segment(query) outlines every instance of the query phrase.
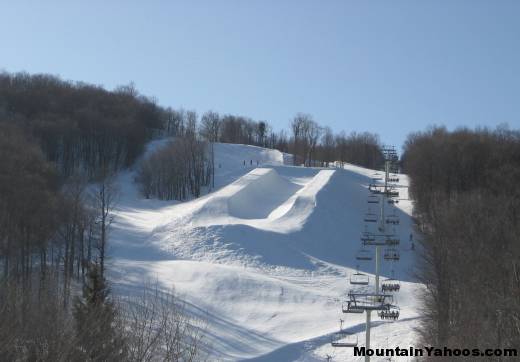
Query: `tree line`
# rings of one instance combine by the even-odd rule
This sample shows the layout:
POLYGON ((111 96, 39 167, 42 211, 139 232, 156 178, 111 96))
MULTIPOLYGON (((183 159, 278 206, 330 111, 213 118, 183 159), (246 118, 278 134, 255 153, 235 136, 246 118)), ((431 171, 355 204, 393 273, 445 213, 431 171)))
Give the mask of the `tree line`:
POLYGON ((404 171, 411 177, 410 192, 415 202, 414 213, 423 236, 418 273, 426 288, 422 300, 424 315, 420 331, 424 344, 470 348, 520 348, 520 182, 520 132, 501 127, 495 130, 481 129, 461 129, 451 132, 441 127, 434 127, 425 132, 410 134, 405 144, 402 160, 404 171))
POLYGON ((169 108, 165 110, 164 134, 174 139, 165 148, 159 149, 139 162, 137 179, 142 193, 146 198, 155 197, 166 200, 176 199, 183 200, 193 196, 198 197, 201 193, 202 188, 213 183, 215 166, 214 143, 219 142, 253 145, 276 149, 293 155, 293 165, 328 167, 333 162, 338 161, 342 164, 346 162, 370 168, 379 168, 383 162, 382 148, 378 136, 367 132, 358 134, 354 132, 347 136, 344 132, 335 135, 330 128, 320 126, 310 115, 299 113, 290 121, 292 135, 288 136, 284 130, 276 134, 267 121, 256 121, 242 116, 222 115, 213 111, 207 111, 199 118, 195 111, 182 109, 176 110, 169 108))
POLYGON ((283 129, 276 133, 267 121, 254 121, 246 117, 226 115, 222 116, 210 110, 201 117, 200 134, 203 138, 211 142, 240 143, 276 149, 282 152, 293 154, 293 165, 316 166, 325 166, 334 161, 351 163, 370 168, 379 168, 383 162, 382 147, 378 136, 369 132, 359 133, 353 132, 348 136, 344 131, 336 134, 328 127, 321 127, 310 114, 297 113, 290 122, 290 134, 283 129))
POLYGON ((188 132, 196 132, 199 138, 212 142, 239 143, 276 149, 293 154, 294 164, 319 165, 323 162, 342 161, 373 168, 380 165, 382 158, 378 136, 368 133, 346 135, 344 132, 334 135, 330 128, 320 126, 311 115, 299 113, 290 121, 290 133, 283 129, 277 133, 267 120, 256 121, 248 117, 228 114, 223 115, 210 111, 203 114, 199 126, 197 113, 189 110, 159 107, 153 99, 140 95, 133 85, 120 86, 111 92, 101 87, 79 82, 64 81, 57 77, 43 74, 31 75, 24 73, 11 74, 3 71, 0 75, 0 122, 11 124, 21 128, 38 143, 47 160, 55 164, 60 175, 69 176, 79 172, 86 173, 91 179, 102 169, 116 171, 133 164, 142 153, 146 143, 151 137, 159 135, 182 137, 188 132))
POLYGON ((162 110, 153 100, 138 94, 132 85, 119 87, 113 91, 107 91, 101 87, 78 82, 69 82, 50 75, 31 75, 24 73, 11 74, 3 72, 0 76, 0 122, 15 125, 23 129, 26 134, 30 134, 38 143, 47 160, 55 164, 59 173, 67 176, 80 172, 92 177, 101 169, 116 171, 132 164, 142 151, 152 132, 163 128, 162 110))

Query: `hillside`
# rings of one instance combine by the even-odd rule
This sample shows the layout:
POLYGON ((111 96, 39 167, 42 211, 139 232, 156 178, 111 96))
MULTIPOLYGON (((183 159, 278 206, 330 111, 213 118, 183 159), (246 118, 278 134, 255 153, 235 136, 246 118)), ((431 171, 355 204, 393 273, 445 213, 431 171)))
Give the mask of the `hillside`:
MULTIPOLYGON (((359 333, 359 341, 364 341, 364 315, 345 315, 341 313, 341 302, 349 289, 348 276, 360 262, 355 259, 363 226, 363 215, 367 208, 367 185, 374 171, 349 165, 342 169, 337 168, 325 169, 287 166, 287 156, 278 151, 243 145, 216 144, 216 189, 201 198, 182 203, 142 199, 136 191, 131 170, 119 176, 121 194, 111 234, 111 280, 119 293, 129 293, 146 279, 157 279, 165 289, 175 286, 176 291, 188 304, 192 313, 208 320, 208 345, 214 358, 225 360, 287 361, 296 360, 305 361, 322 360, 327 353, 341 359, 353 360, 351 349, 333 350, 329 343, 331 333, 338 329, 340 318, 346 319, 346 326, 359 333)), ((371 339, 376 347, 414 345, 413 327, 417 324, 417 301, 413 295, 420 286, 412 276, 413 253, 406 242, 411 231, 410 203, 403 200, 396 211, 401 221, 401 261, 395 265, 396 277, 403 281, 397 302, 401 308, 401 318, 394 323, 375 321, 371 339)), ((359 267, 369 273, 373 272, 373 265, 366 262, 359 267)), ((382 270, 383 276, 390 276, 390 266, 385 262, 382 270)), ((161 140, 148 145, 149 150, 160 146, 161 140)), ((406 177, 401 177, 401 183, 407 183, 406 177)))

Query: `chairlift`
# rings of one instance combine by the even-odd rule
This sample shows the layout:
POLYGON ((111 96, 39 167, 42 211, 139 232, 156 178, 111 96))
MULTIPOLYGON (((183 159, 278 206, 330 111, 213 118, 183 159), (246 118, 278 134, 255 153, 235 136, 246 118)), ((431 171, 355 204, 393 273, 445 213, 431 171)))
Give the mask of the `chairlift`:
POLYGON ((377 222, 377 216, 376 214, 371 212, 367 212, 365 215, 364 220, 366 222, 377 222))
POLYGON ((345 313, 360 314, 364 313, 364 309, 359 307, 356 307, 354 302, 348 301, 345 303, 343 303, 342 308, 342 312, 345 313))
POLYGON ((399 192, 396 190, 389 189, 385 192, 386 196, 391 197, 399 197, 399 192))
POLYGON ((353 285, 368 285, 369 283, 369 276, 365 274, 358 271, 357 272, 350 275, 350 284, 353 285))
POLYGON ((393 295, 389 294, 371 293, 359 293, 351 291, 348 293, 349 299, 346 304, 344 304, 342 309, 344 313, 359 313, 359 310, 363 311, 372 310, 380 311, 389 309, 393 302, 393 295))
POLYGON ((358 338, 357 334, 352 333, 345 331, 347 330, 340 329, 340 331, 335 333, 331 336, 331 343, 332 347, 356 347, 358 344, 358 338))
POLYGON ((388 215, 386 218, 386 224, 398 225, 400 221, 399 222, 399 217, 396 215, 388 215))
POLYGON ((376 237, 377 236, 373 233, 368 231, 363 231, 361 235, 361 240, 365 245, 368 241, 369 242, 375 241, 376 237))
POLYGON ((357 252, 356 259, 358 260, 365 261, 369 261, 373 259, 373 255, 372 255, 371 251, 370 251, 366 249, 362 248, 357 252))
POLYGON ((382 178, 383 174, 382 176, 382 173, 378 172, 374 172, 371 176, 374 180, 374 178, 380 178, 378 179, 382 178))
POLYGON ((385 248, 384 256, 383 256, 385 260, 397 261, 400 260, 400 255, 398 250, 394 248, 387 248, 386 250, 385 248))
POLYGON ((381 289, 382 293, 391 292, 399 292, 400 290, 400 282, 393 277, 393 269, 392 272, 392 277, 386 279, 382 281, 381 285, 381 289))
POLYGON ((398 237, 394 236, 387 236, 385 241, 386 245, 390 246, 394 246, 399 245, 400 241, 400 239, 398 237))
POLYGON ((367 202, 370 204, 378 204, 379 202, 379 197, 375 195, 369 195, 367 199, 367 202))
POLYGON ((374 194, 380 194, 381 192, 381 191, 375 183, 371 183, 370 185, 369 183, 369 188, 368 188, 371 193, 374 194))
POLYGON ((384 320, 390 320, 395 321, 399 319, 400 313, 400 309, 399 307, 395 305, 391 305, 388 309, 379 311, 378 314, 379 317, 384 320))

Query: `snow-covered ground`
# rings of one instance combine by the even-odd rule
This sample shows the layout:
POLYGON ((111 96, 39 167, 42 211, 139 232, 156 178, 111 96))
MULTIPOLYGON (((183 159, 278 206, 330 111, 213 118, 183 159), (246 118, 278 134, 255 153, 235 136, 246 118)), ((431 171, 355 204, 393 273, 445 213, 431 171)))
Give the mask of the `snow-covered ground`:
MULTIPOLYGON (((359 263, 362 271, 373 274, 373 262, 360 262, 355 259, 364 225, 363 217, 367 207, 367 186, 374 171, 348 165, 343 169, 300 168, 286 165, 288 157, 278 151, 243 145, 216 144, 216 189, 201 198, 182 203, 143 199, 137 192, 132 171, 123 172, 119 178, 121 194, 110 236, 111 280, 116 291, 124 293, 139 287, 147 280, 157 280, 166 290, 175 287, 176 293, 184 299, 193 313, 204 318, 208 325, 206 342, 211 351, 211 360, 296 361, 321 361, 329 354, 337 361, 355 361, 352 348, 334 349, 330 346, 330 335, 339 328, 339 318, 345 319, 345 327, 358 334, 360 345, 364 344, 364 315, 341 314, 341 303, 350 288, 348 277, 359 263)), ((414 346, 418 302, 414 296, 421 287, 412 276, 413 253, 408 242, 412 227, 409 201, 401 201, 396 212, 400 216, 401 261, 395 264, 396 277, 403 281, 396 300, 401 308, 401 318, 396 322, 380 321, 373 313, 372 347, 378 348, 414 346)), ((381 273, 390 277, 390 262, 385 262, 381 273)), ((155 141, 149 145, 149 151, 162 145, 165 141, 155 141)), ((406 184, 407 178, 402 176, 400 182, 406 184)))

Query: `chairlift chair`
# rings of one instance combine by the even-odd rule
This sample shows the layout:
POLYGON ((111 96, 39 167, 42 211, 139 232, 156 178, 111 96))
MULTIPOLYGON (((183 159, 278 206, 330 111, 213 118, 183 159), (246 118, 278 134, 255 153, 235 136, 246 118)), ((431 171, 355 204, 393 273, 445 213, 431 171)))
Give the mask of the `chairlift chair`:
POLYGON ((397 164, 391 164, 389 170, 391 172, 395 174, 399 173, 399 165, 397 164))
POLYGON ((399 245, 400 241, 400 239, 398 237, 394 236, 387 236, 385 241, 386 243, 386 245, 391 246, 399 245))
POLYGON ((389 309, 393 302, 393 295, 389 294, 371 293, 359 293, 351 291, 348 293, 349 299, 347 302, 346 307, 343 304, 343 313, 358 313, 359 310, 365 311, 370 310, 380 311, 389 309))
POLYGON ((381 191, 375 183, 371 183, 370 185, 369 183, 369 188, 368 188, 371 193, 374 194, 380 194, 381 192, 381 191))
POLYGON ((384 280, 383 280, 381 284, 381 289, 382 293, 391 292, 399 292, 400 290, 400 282, 397 280, 393 278, 388 278, 384 280))
POLYGON ((383 178, 383 174, 378 172, 376 172, 372 174, 371 178, 374 180, 382 180, 383 178))
POLYGON ((385 248, 384 256, 383 256, 385 260, 397 261, 400 260, 400 255, 398 250, 394 248, 387 248, 386 250, 385 248))
POLYGON ((396 215, 388 215, 385 220, 386 224, 398 225, 400 221, 399 222, 399 217, 396 215))
POLYGON ((345 313, 360 314, 364 313, 364 309, 355 306, 355 304, 350 301, 346 301, 348 302, 342 304, 342 312, 345 313))
POLYGON ((375 195, 369 195, 367 199, 367 202, 370 204, 378 204, 379 202, 379 197, 375 195))
POLYGON ((377 222, 377 216, 376 214, 371 212, 367 212, 365 215, 364 220, 366 222, 377 222))
POLYGON ((387 195, 385 196, 392 197, 399 197, 399 192, 396 190, 394 190, 388 189, 385 194, 387 195))
POLYGON ((380 318, 384 320, 391 320, 395 321, 399 319, 400 313, 400 309, 398 306, 394 305, 390 305, 388 309, 384 310, 382 310, 377 313, 380 318))
POLYGON ((358 271, 357 272, 350 275, 350 284, 353 285, 368 285, 369 283, 369 276, 365 274, 358 271))
POLYGON ((334 333, 331 337, 331 345, 334 347, 356 347, 358 344, 358 338, 357 334, 351 333, 345 330, 341 329, 339 330, 341 331, 334 333))
POLYGON ((365 245, 367 242, 371 242, 375 241, 376 237, 377 236, 373 233, 368 231, 363 231, 361 235, 361 240, 365 245))
POLYGON ((369 261, 373 259, 373 255, 372 254, 369 250, 362 248, 361 248, 356 255, 356 259, 358 260, 365 261, 369 261))

